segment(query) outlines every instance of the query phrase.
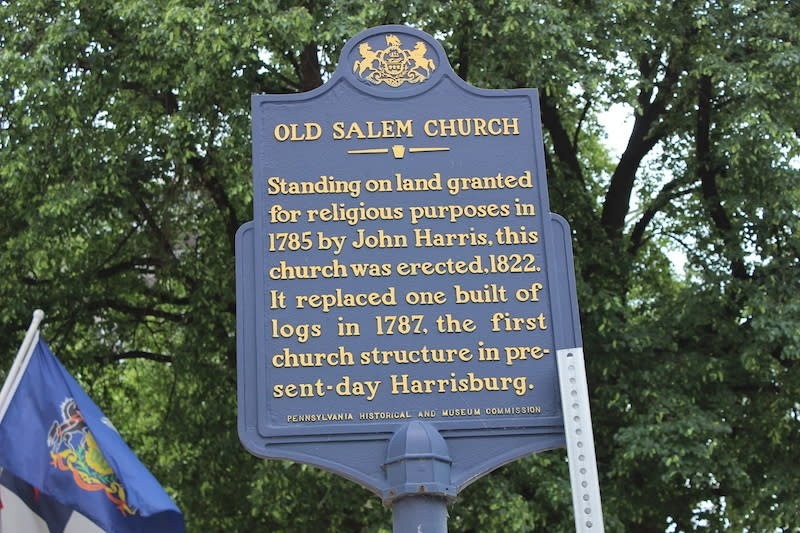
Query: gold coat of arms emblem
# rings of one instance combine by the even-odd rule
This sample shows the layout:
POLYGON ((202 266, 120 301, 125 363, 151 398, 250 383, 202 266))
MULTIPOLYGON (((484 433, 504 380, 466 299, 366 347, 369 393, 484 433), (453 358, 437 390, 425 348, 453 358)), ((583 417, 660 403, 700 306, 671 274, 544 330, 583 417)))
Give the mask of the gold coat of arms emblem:
POLYGON ((353 71, 362 79, 376 85, 383 83, 396 88, 404 83, 417 83, 424 82, 436 68, 434 61, 427 56, 428 49, 424 41, 417 41, 412 49, 402 48, 402 43, 396 35, 388 34, 385 38, 387 46, 380 50, 373 50, 370 44, 366 41, 359 44, 358 48, 361 58, 354 62, 353 71))

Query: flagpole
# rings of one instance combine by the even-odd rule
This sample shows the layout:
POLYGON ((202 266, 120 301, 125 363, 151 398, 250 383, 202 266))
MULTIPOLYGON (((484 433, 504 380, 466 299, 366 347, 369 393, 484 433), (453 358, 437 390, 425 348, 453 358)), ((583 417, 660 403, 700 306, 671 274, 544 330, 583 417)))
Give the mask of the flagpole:
POLYGON ((14 394, 32 353, 32 348, 38 340, 39 328, 40 324, 44 318, 44 313, 41 309, 36 309, 33 314, 32 322, 29 327, 12 366, 0 391, 0 422, 2 422, 9 404, 14 394))

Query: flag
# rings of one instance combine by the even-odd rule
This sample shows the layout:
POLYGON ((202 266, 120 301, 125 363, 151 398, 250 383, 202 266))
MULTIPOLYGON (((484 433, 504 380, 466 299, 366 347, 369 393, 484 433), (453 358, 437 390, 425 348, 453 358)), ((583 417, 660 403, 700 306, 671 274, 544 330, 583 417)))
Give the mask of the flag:
MULTIPOLYGON (((4 395, 0 399, 0 466, 11 475, 8 480, 17 480, 39 494, 35 507, 57 514, 56 506, 48 507, 48 500, 83 514, 107 532, 134 533, 184 532, 183 517, 175 504, 156 480, 130 449, 110 422, 60 363, 43 340, 35 338, 15 375, 14 368, 7 379, 16 381, 3 389, 4 395)), ((58 533, 64 530, 54 526, 49 532, 58 533)))
POLYGON ((43 494, 35 488, 15 476, 5 469, 0 475, 0 533, 22 532, 27 533, 49 533, 53 532, 72 533, 102 533, 104 531, 83 515, 65 506, 50 496, 43 494))

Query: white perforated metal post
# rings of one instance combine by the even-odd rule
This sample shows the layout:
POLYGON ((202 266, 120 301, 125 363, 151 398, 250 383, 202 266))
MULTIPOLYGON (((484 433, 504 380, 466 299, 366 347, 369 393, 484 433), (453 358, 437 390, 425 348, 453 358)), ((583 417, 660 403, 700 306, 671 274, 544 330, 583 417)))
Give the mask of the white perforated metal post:
POLYGON ((582 348, 557 350, 557 360, 568 457, 576 528, 578 533, 600 533, 604 530, 594 443, 583 352, 582 348))

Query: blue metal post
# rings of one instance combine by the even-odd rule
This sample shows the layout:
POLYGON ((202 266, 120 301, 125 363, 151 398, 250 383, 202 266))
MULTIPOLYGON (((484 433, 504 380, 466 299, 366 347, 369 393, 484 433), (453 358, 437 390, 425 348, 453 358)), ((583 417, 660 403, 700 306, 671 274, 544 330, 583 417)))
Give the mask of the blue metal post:
POLYGON ((393 528, 393 533, 446 533, 448 516, 446 498, 422 495, 420 496, 408 496, 395 501, 392 506, 393 528))
POLYGON ((397 430, 388 443, 385 467, 389 487, 383 494, 384 503, 393 510, 393 533, 447 533, 447 505, 456 497, 456 490, 450 479, 452 461, 445 440, 431 424, 415 420, 405 424, 397 430))

